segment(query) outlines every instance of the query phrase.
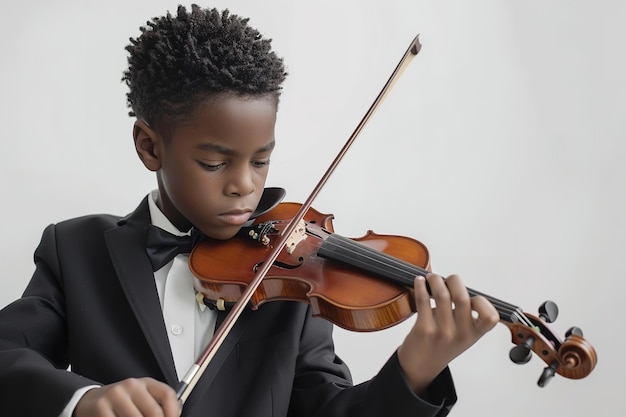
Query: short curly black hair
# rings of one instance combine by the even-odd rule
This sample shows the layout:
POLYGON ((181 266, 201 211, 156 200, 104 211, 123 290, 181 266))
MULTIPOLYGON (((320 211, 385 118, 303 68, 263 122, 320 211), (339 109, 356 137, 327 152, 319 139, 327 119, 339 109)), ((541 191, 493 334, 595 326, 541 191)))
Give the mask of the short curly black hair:
POLYGON ((157 129, 171 122, 187 118, 198 104, 211 96, 234 95, 270 95, 277 105, 283 82, 287 75, 282 59, 271 50, 271 39, 264 38, 259 31, 248 26, 249 19, 232 14, 228 10, 204 9, 193 3, 190 13, 182 4, 178 6, 177 14, 174 18, 169 12, 163 17, 155 17, 140 29, 142 34, 136 39, 130 38, 130 44, 125 48, 129 52, 128 67, 122 78, 129 88, 127 103, 131 110, 128 115, 137 117, 157 129))

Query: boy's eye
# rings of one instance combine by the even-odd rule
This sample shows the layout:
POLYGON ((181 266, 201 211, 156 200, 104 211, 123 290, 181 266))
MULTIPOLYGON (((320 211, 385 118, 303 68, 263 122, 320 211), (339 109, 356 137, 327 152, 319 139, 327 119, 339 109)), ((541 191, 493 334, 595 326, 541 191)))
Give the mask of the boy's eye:
MULTIPOLYGON (((223 162, 212 164, 200 161, 198 163, 204 170, 211 171, 216 171, 224 167, 228 163, 223 162)), ((264 160, 255 160, 251 161, 252 165, 257 168, 262 168, 270 164, 269 158, 264 160)))
POLYGON ((212 164, 202 163, 204 162, 199 162, 200 166, 204 169, 210 171, 215 171, 219 169, 224 165, 226 165, 224 163, 212 164))
POLYGON ((256 167, 262 167, 266 166, 270 164, 270 160, 268 159, 264 160, 257 160, 252 162, 252 164, 256 167))

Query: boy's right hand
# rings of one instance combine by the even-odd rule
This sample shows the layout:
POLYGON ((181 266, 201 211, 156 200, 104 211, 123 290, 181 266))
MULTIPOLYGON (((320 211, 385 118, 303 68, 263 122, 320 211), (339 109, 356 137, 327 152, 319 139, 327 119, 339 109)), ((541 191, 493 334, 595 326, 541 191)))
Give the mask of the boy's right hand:
POLYGON ((151 378, 131 378, 112 384, 93 389, 84 394, 76 406, 73 416, 77 417, 179 417, 181 413, 181 405, 177 398, 175 391, 170 386, 151 378))

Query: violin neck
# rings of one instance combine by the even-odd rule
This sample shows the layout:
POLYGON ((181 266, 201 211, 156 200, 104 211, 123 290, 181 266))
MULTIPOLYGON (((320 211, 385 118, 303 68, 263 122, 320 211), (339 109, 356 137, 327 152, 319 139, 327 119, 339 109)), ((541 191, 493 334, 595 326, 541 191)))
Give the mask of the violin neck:
MULTIPOLYGON (((401 286, 412 288, 416 275, 425 276, 430 271, 372 248, 359 242, 331 232, 323 241, 318 250, 318 256, 340 262, 401 286)), ((488 299, 496 308, 500 315, 500 321, 508 323, 524 322, 527 320, 520 308, 508 303, 467 287, 470 296, 482 296, 488 299)))

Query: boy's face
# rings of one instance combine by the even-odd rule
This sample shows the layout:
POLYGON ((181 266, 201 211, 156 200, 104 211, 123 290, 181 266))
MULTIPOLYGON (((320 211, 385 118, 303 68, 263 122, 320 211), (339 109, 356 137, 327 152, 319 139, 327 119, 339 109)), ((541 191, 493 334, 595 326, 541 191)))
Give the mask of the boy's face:
POLYGON ((137 122, 135 128, 135 144, 142 160, 149 169, 157 172, 159 191, 158 205, 171 222, 183 232, 193 225, 210 237, 218 239, 228 239, 235 235, 256 208, 262 194, 268 172, 270 156, 274 147, 274 131, 276 119, 276 105, 271 98, 252 98, 229 97, 207 102, 199 106, 190 120, 176 126, 167 141, 153 131, 137 122), (152 156, 146 154, 146 147, 152 146, 152 156))

